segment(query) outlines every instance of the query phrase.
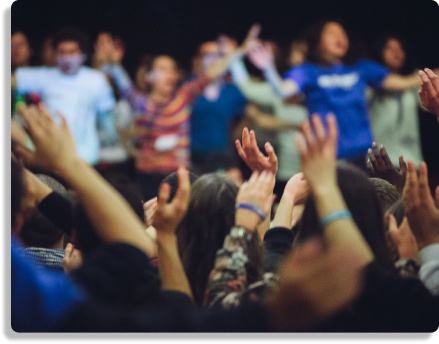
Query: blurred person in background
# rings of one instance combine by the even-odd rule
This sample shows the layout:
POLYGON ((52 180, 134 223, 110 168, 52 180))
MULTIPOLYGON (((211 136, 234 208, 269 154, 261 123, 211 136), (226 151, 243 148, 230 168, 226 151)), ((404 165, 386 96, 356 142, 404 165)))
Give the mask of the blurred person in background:
POLYGON ((18 68, 12 83, 16 88, 18 94, 35 93, 39 94, 42 102, 46 104, 51 114, 55 119, 57 111, 62 113, 66 119, 75 141, 79 156, 88 163, 93 165, 98 162, 100 145, 97 128, 97 121, 107 133, 109 141, 114 141, 117 137, 113 122, 112 113, 115 103, 114 95, 103 73, 92 69, 83 65, 87 58, 88 44, 88 37, 76 28, 65 27, 59 30, 53 39, 53 45, 56 50, 57 67, 18 68))
POLYGON ((393 74, 386 68, 369 60, 359 59, 352 52, 350 41, 344 27, 336 21, 319 21, 310 27, 307 32, 308 52, 307 63, 294 67, 284 75, 284 79, 280 78, 274 64, 273 54, 270 48, 254 39, 249 52, 250 61, 264 71, 265 76, 278 95, 285 98, 298 93, 303 93, 309 113, 318 113, 324 117, 329 113, 334 113, 338 120, 339 132, 338 158, 347 160, 366 170, 365 156, 373 140, 368 115, 365 87, 369 86, 378 89, 393 90, 398 91, 421 85, 420 78, 416 75, 404 76, 393 74))
MULTIPOLYGON (((391 158, 394 166, 399 168, 399 158, 402 154, 405 160, 412 160, 417 167, 423 160, 421 145, 419 122, 419 111, 421 108, 421 101, 418 93, 419 85, 404 90, 394 91, 366 89, 369 103, 369 112, 374 138, 376 142, 385 146, 389 157, 391 158)), ((406 49, 401 39, 392 36, 388 36, 379 40, 377 44, 377 61, 389 69, 391 74, 398 75, 409 75, 414 73, 414 68, 410 68, 410 62, 406 54, 406 49)))

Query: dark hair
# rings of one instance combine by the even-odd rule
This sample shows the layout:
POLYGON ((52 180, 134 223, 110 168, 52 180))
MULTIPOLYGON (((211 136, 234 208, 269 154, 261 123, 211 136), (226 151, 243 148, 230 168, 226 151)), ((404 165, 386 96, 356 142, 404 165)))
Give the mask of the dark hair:
MULTIPOLYGON (((374 254, 376 261, 384 267, 393 270, 393 264, 386 243, 383 224, 383 214, 380 202, 376 193, 366 174, 358 168, 351 164, 345 163, 339 163, 337 167, 337 182, 347 206, 352 215, 354 220, 374 254)), ((308 197, 302 217, 298 225, 299 231, 296 239, 300 242, 312 236, 316 235, 321 236, 323 230, 320 226, 319 219, 316 208, 315 202, 313 197, 308 197)))
POLYGON ((381 203, 382 209, 384 213, 397 201, 401 198, 401 196, 394 186, 385 180, 378 178, 369 178, 376 192, 381 203))
POLYGON ((52 248, 56 244, 63 238, 64 232, 60 228, 55 225, 36 209, 35 209, 32 214, 30 218, 26 220, 19 234, 20 238, 23 242, 26 247, 31 247, 52 248))
POLYGON ((329 23, 336 23, 342 26, 345 31, 349 41, 349 48, 346 54, 342 59, 344 64, 350 65, 354 64, 358 61, 358 56, 353 48, 354 43, 350 36, 349 32, 346 27, 339 19, 331 20, 327 19, 323 20, 323 19, 314 23, 304 30, 303 37, 308 44, 308 49, 307 60, 312 63, 320 65, 327 66, 328 62, 324 60, 320 50, 320 46, 322 33, 325 27, 329 23))
POLYGON ((16 217, 19 213, 21 209, 21 205, 22 201, 25 196, 25 186, 24 171, 22 163, 18 161, 14 158, 11 158, 11 222, 13 227, 15 224, 16 217))
POLYGON ((72 27, 64 27, 57 31, 53 38, 53 47, 56 49, 61 42, 72 41, 77 42, 80 48, 83 53, 89 53, 89 39, 87 35, 79 29, 72 27))
MULTIPOLYGON (((180 254, 194 297, 196 304, 202 304, 208 276, 213 267, 216 253, 223 245, 224 241, 235 221, 235 200, 239 189, 234 182, 219 174, 213 173, 204 175, 197 179, 192 188, 191 197, 187 213, 177 230, 178 245, 180 254)), ((260 270, 261 264, 258 258, 259 247, 257 243, 258 235, 253 235, 254 240, 249 247, 249 260, 251 264, 247 267, 249 284, 258 280, 261 274, 260 270)))
POLYGON ((392 34, 381 36, 381 37, 377 39, 375 45, 374 43, 373 56, 374 60, 381 64, 385 66, 386 64, 383 58, 383 51, 389 40, 393 39, 399 42, 405 54, 405 61, 400 71, 400 75, 408 75, 413 73, 415 66, 415 64, 411 57, 410 48, 406 41, 402 38, 392 34))
MULTIPOLYGON (((161 182, 161 184, 166 183, 170 185, 170 196, 168 202, 171 202, 173 198, 174 198, 177 191, 179 185, 178 178, 178 174, 177 172, 173 172, 164 178, 161 182)), ((189 171, 189 176, 190 184, 192 185, 199 177, 195 174, 189 171)))

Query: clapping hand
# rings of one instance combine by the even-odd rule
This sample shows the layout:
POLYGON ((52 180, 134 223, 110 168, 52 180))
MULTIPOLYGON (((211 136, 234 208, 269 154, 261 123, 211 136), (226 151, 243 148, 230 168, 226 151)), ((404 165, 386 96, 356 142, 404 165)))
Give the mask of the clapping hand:
POLYGON ((421 99, 422 105, 428 109, 432 113, 437 116, 439 122, 439 76, 435 74, 431 69, 425 68, 425 71, 420 70, 419 72, 420 78, 421 76, 422 84, 421 89, 419 93, 421 99))
POLYGON ((406 163, 404 161, 401 155, 399 159, 400 171, 397 171, 393 165, 383 144, 379 149, 377 144, 373 141, 372 148, 368 150, 368 158, 367 165, 369 176, 372 178, 380 178, 385 180, 395 186, 397 190, 401 193, 404 187, 406 177, 407 167, 406 163))

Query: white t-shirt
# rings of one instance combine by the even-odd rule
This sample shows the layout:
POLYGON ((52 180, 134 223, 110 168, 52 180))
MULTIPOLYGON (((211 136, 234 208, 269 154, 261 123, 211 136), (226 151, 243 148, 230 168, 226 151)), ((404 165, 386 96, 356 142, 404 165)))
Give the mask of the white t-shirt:
POLYGON ((97 119, 106 126, 112 125, 112 120, 98 115, 103 114, 112 115, 108 113, 115 105, 115 100, 111 88, 102 72, 82 66, 76 75, 64 74, 56 67, 19 68, 16 72, 17 92, 20 94, 37 93, 41 96, 42 100, 48 107, 51 115, 58 111, 64 115, 76 144, 78 155, 88 163, 95 164, 99 158, 99 141, 97 129, 97 119))

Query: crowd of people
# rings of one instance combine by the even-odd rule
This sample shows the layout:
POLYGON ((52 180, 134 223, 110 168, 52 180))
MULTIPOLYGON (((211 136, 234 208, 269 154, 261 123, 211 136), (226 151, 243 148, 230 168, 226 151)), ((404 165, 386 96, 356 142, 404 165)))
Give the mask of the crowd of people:
POLYGON ((104 31, 98 35, 91 50, 86 33, 67 26, 45 40, 40 56, 42 66, 28 66, 33 51, 24 32, 12 33, 11 208, 12 213, 11 270, 11 326, 15 332, 287 332, 435 332, 439 325, 439 186, 430 190, 427 166, 422 157, 418 116, 439 116, 439 69, 412 70, 407 63, 405 44, 399 37, 388 36, 377 42, 375 62, 355 55, 344 27, 335 21, 318 21, 292 43, 288 59, 283 58, 276 43, 259 39, 260 25, 254 24, 241 44, 226 35, 201 43, 192 61, 192 70, 186 74, 172 56, 144 54, 133 77, 122 66, 126 47, 122 39, 104 31))

